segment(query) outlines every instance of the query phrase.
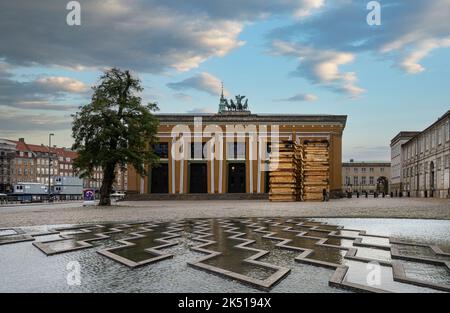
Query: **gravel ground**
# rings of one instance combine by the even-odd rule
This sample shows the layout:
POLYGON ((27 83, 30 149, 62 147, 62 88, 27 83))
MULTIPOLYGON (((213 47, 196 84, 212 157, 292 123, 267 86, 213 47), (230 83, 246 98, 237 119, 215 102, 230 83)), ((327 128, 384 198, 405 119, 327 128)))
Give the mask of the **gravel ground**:
POLYGON ((0 227, 7 227, 58 224, 70 224, 100 222, 113 222, 151 220, 160 221, 187 218, 232 217, 296 216, 301 217, 333 217, 390 218, 450 219, 450 199, 392 198, 365 198, 355 199, 347 199, 333 200, 329 202, 295 202, 283 203, 269 202, 264 200, 240 201, 148 201, 122 202, 118 205, 107 208, 91 206, 83 207, 81 202, 71 203, 24 205, 18 206, 0 206, 0 227))

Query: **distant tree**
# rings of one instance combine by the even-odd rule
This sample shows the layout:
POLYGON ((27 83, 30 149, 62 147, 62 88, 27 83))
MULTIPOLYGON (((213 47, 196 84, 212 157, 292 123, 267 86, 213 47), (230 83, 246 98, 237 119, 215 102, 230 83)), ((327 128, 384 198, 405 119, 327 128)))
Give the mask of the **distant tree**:
POLYGON ((101 167, 103 172, 103 178, 100 190, 100 206, 111 205, 110 196, 115 178, 115 171, 118 167, 124 169, 127 164, 131 164, 141 176, 146 175, 146 167, 159 161, 151 145, 157 141, 156 136, 158 125, 158 121, 152 113, 158 110, 157 104, 153 103, 142 105, 138 94, 143 91, 140 80, 132 76, 129 71, 122 71, 116 68, 112 68, 103 74, 98 85, 93 87, 94 92, 91 102, 87 105, 80 107, 77 113, 73 114, 72 135, 74 139, 73 149, 78 152, 78 156, 74 162, 74 167, 81 176, 86 178, 91 177, 95 167, 101 167))

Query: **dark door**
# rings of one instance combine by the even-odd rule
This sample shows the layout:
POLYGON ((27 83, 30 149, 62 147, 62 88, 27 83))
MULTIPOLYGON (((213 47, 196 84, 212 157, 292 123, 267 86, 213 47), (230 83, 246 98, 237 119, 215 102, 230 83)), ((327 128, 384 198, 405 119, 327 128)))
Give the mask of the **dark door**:
POLYGON ((152 168, 151 173, 151 193, 168 193, 168 164, 166 163, 160 163, 158 167, 156 167, 152 168))
POLYGON ((228 192, 231 193, 245 193, 246 191, 246 179, 245 164, 243 163, 231 163, 229 164, 228 165, 228 192))
POLYGON ((205 163, 191 163, 190 166, 190 190, 189 188, 190 193, 207 193, 207 164, 205 163))
POLYGON ((270 189, 270 178, 269 171, 265 171, 264 174, 265 172, 265 187, 264 191, 265 193, 269 193, 270 189))

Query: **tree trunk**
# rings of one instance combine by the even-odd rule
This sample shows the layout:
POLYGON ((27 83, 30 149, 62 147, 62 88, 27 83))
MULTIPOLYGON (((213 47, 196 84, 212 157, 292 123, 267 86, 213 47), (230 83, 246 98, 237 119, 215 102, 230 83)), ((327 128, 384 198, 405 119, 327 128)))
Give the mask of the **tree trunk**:
POLYGON ((102 185, 100 189, 100 197, 99 206, 110 206, 111 204, 110 194, 112 193, 112 188, 115 178, 115 164, 108 164, 103 171, 103 176, 102 185))

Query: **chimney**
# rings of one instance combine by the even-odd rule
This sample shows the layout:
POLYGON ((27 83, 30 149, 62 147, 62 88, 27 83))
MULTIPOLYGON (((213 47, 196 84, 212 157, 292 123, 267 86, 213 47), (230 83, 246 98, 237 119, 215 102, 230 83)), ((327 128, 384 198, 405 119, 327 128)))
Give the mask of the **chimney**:
POLYGON ((19 138, 19 142, 25 143, 25 142, 24 138, 19 138))
POLYGON ((350 159, 350 162, 353 163, 354 161, 354 159, 350 159))

